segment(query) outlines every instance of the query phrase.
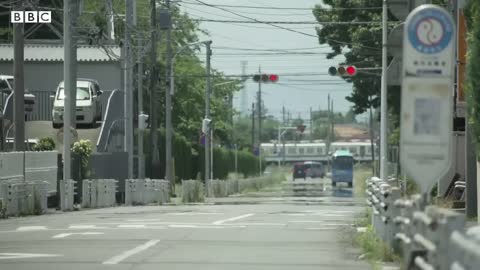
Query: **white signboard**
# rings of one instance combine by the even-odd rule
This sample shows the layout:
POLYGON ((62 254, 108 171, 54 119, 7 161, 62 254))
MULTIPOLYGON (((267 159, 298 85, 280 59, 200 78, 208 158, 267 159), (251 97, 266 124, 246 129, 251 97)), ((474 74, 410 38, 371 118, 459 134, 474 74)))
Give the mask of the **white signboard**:
POLYGON ((438 6, 430 5, 422 5, 411 12, 407 18, 405 26, 404 41, 401 122, 401 132, 400 147, 401 163, 407 174, 415 180, 423 193, 429 192, 436 182, 447 173, 452 165, 453 96, 454 44, 455 30, 452 17, 448 12, 438 6))

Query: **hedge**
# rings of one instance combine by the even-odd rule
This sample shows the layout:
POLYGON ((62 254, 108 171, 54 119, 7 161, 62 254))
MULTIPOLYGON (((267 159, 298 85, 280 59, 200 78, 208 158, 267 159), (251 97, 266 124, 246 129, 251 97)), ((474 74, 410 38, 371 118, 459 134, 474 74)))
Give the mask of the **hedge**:
MULTIPOLYGON (((175 170, 176 181, 179 182, 183 179, 196 179, 200 172, 201 179, 204 179, 205 164, 204 161, 204 147, 196 143, 194 144, 188 142, 186 138, 178 134, 174 134, 173 139, 173 147, 175 170)), ((144 141, 145 163, 146 176, 150 178, 164 178, 165 172, 165 133, 164 129, 159 129, 158 139, 158 143, 160 158, 157 171, 151 170, 152 148, 150 141, 150 130, 146 130, 144 134, 144 141)), ((229 173, 235 171, 235 151, 216 147, 213 152, 213 179, 226 179, 229 173)), ((245 151, 238 151, 238 172, 246 176, 256 175, 258 173, 259 159, 250 153, 245 151)), ((265 168, 265 161, 262 161, 262 168, 265 168)))

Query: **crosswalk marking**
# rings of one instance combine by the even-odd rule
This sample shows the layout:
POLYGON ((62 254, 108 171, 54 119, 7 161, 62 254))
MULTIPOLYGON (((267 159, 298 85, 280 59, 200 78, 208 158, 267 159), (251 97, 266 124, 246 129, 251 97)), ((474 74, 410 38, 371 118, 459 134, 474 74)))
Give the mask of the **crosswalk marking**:
POLYGON ((119 228, 146 228, 146 225, 144 224, 122 224, 117 226, 119 228))
POLYGON ((106 227, 102 227, 95 225, 71 225, 70 224, 69 229, 106 229, 106 227))
POLYGON ((44 226, 22 226, 15 229, 18 231, 33 231, 46 230, 48 229, 44 226))

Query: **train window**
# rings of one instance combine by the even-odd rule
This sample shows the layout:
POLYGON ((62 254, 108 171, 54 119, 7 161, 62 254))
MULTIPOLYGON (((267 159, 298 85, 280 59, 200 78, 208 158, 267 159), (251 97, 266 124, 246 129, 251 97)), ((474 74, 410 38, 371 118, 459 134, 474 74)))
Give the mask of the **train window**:
POLYGON ((314 148, 312 147, 307 147, 307 154, 314 154, 314 148))
POLYGON ((302 147, 303 148, 299 148, 299 154, 304 154, 304 148, 302 147))
POLYGON ((323 147, 318 147, 317 150, 318 150, 318 154, 322 155, 323 153, 324 155, 323 147))
POLYGON ((355 147, 350 147, 350 152, 353 154, 357 154, 357 148, 355 147))
POLYGON ((296 154, 296 148, 294 147, 287 147, 287 154, 296 154))

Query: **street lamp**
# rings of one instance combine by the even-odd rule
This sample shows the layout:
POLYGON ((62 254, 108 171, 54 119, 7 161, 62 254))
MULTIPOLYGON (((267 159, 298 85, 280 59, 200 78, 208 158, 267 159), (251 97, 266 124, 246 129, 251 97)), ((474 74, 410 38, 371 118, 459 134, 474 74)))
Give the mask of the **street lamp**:
MULTIPOLYGON (((208 119, 210 110, 209 106, 210 92, 210 55, 211 53, 210 46, 212 42, 211 40, 190 43, 180 48, 172 57, 170 62, 169 73, 170 77, 169 80, 170 88, 169 92, 170 96, 174 96, 174 86, 175 88, 174 79, 174 67, 175 59, 181 52, 190 47, 196 45, 200 44, 204 44, 207 48, 207 80, 206 103, 206 118, 208 119)), ((173 173, 171 164, 172 160, 172 135, 173 133, 171 120, 172 106, 166 106, 166 161, 166 181, 174 181, 173 177, 173 173)), ((208 149, 209 143, 209 137, 207 132, 205 140, 206 149, 208 149)), ((208 165, 208 161, 209 151, 205 151, 206 161, 206 168, 208 165)), ((206 169, 206 174, 209 170, 206 169)), ((171 184, 174 186, 174 183, 171 184)))

